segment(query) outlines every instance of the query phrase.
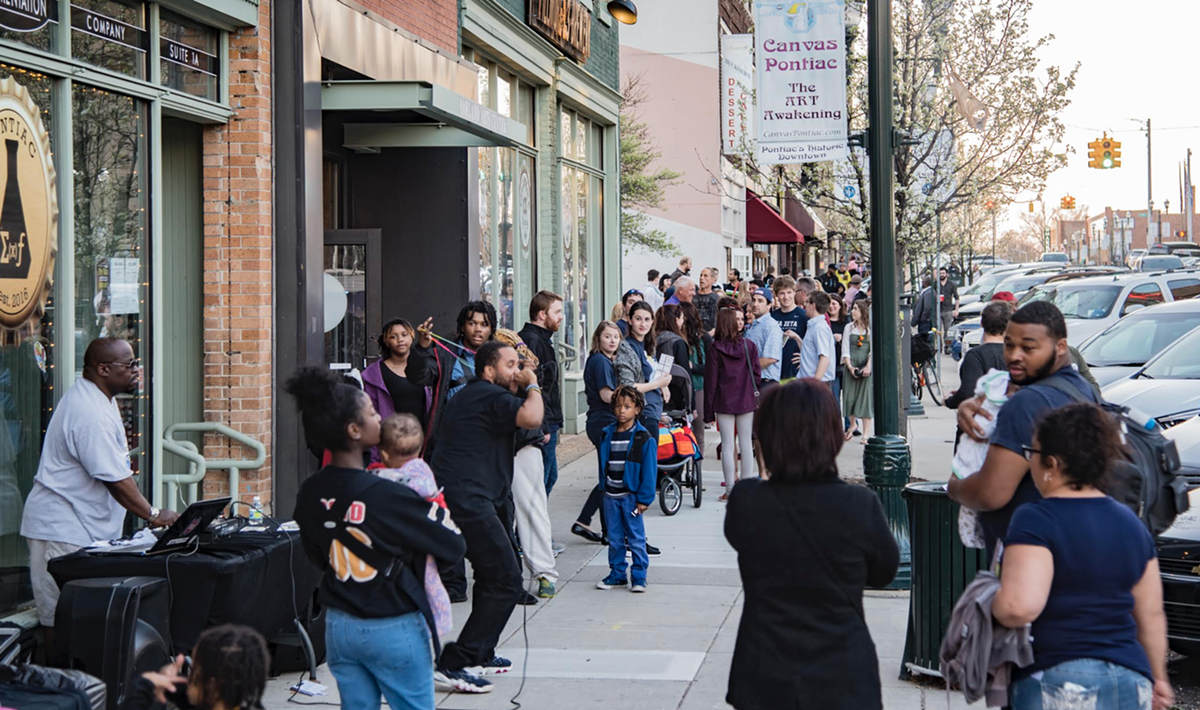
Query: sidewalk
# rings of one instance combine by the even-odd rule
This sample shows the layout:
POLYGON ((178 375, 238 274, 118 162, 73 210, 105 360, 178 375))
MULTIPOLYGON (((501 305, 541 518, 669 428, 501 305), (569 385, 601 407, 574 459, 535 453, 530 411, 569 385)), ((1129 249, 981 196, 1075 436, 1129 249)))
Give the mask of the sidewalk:
MULTIPOLYGON (((563 468, 549 503, 556 539, 567 546, 558 560, 558 596, 535 607, 518 607, 503 636, 499 653, 514 661, 513 673, 492 677, 496 690, 481 696, 439 693, 437 708, 507 710, 525 672, 527 679, 518 701, 529 710, 610 708, 697 710, 703 708, 728 708, 724 698, 743 601, 736 556, 723 537, 724 506, 715 500, 722 491, 720 465, 713 452, 717 436, 711 435, 703 474, 708 483, 701 509, 692 508, 689 495, 676 517, 665 517, 657 503, 645 514, 649 540, 663 549, 663 556, 651 560, 649 592, 643 595, 593 589, 607 571, 606 549, 568 534, 569 527, 595 481, 594 458, 587 454, 563 468)), ((904 648, 908 609, 907 592, 868 592, 863 602, 880 663, 885 709, 910 710, 946 706, 943 687, 936 683, 916 684, 897 680, 904 648)), ((915 449, 913 475, 931 480, 946 479, 954 436, 952 412, 928 409, 929 417, 909 420, 915 449)), ((271 681, 265 701, 268 710, 283 710, 298 673, 271 681)), ((861 476, 862 447, 854 440, 846 445, 838 461, 845 477, 861 476)), ((327 698, 297 697, 298 703, 337 702, 336 684, 325 665, 318 669, 319 681, 330 687, 327 698)), ((460 627, 469 614, 469 604, 454 605, 455 627, 460 627)), ((965 708, 961 694, 953 694, 951 708, 965 708)))

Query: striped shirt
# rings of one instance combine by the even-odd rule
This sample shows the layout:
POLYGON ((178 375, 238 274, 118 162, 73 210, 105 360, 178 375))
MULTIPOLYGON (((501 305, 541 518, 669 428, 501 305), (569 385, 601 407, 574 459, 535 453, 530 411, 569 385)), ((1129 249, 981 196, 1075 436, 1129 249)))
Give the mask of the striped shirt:
POLYGON ((632 440, 634 431, 632 428, 626 432, 615 431, 610 446, 610 455, 605 474, 605 494, 611 497, 624 497, 631 494, 624 481, 625 466, 632 440))

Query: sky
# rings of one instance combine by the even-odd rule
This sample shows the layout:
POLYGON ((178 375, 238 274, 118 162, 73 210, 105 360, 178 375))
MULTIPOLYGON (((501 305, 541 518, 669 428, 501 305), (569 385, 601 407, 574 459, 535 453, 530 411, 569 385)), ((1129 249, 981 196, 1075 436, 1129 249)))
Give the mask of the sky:
MULTIPOLYGON (((1094 216, 1108 206, 1123 210, 1145 209, 1147 198, 1147 161, 1145 133, 1133 119, 1153 119, 1153 199, 1158 210, 1170 199, 1172 213, 1180 212, 1179 162, 1185 160, 1188 147, 1198 152, 1192 164, 1200 172, 1200 92, 1187 94, 1196 58, 1196 32, 1200 25, 1200 2, 1193 0, 1142 0, 1132 3, 1109 0, 1036 0, 1030 20, 1030 37, 1052 34, 1056 37, 1040 54, 1041 61, 1068 69, 1077 62, 1081 63, 1071 103, 1060 117, 1066 128, 1065 139, 1076 151, 1068 156, 1068 166, 1050 175, 1044 195, 1048 210, 1057 205, 1061 197, 1070 194, 1094 216), (1104 130, 1123 143, 1120 169, 1100 170, 1087 168, 1087 143, 1099 138, 1104 130)), ((1011 205, 1007 221, 1014 226, 1027 204, 1011 205)))

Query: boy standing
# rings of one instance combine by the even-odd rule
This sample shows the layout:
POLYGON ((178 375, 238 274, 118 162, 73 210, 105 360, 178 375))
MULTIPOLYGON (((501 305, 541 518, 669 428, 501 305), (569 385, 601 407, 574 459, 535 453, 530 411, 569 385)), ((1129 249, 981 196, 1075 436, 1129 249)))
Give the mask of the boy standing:
POLYGON ((797 377, 798 366, 794 360, 798 354, 806 331, 807 317, 803 308, 797 302, 796 281, 786 274, 775 279, 772 286, 778 308, 770 313, 778 323, 783 333, 783 345, 780 378, 780 383, 785 383, 797 377))
POLYGON ((811 377, 828 384, 835 380, 836 372, 834 368, 835 343, 831 329, 825 317, 829 309, 830 299, 828 294, 818 291, 809 295, 805 309, 808 319, 806 331, 800 351, 794 360, 799 366, 798 377, 811 377))
POLYGON ((612 402, 617 422, 606 428, 598 451, 600 467, 599 476, 604 495, 602 506, 608 530, 610 574, 596 585, 598 589, 606 590, 625 586, 629 581, 626 576, 626 545, 632 551, 631 592, 646 592, 649 559, 646 548, 646 538, 642 515, 654 500, 657 480, 657 442, 637 420, 645 405, 644 396, 632 386, 622 385, 613 393, 612 402))

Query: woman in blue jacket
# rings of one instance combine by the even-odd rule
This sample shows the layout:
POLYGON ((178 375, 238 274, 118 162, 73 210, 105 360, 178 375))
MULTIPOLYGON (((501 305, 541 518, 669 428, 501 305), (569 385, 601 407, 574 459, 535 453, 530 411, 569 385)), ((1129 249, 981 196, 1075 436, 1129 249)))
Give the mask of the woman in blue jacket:
POLYGON ((642 514, 654 502, 657 479, 657 435, 653 436, 638 419, 645 405, 645 397, 633 385, 620 385, 613 394, 612 401, 616 422, 606 427, 599 449, 599 481, 604 493, 603 504, 604 518, 608 530, 610 574, 597 584, 597 588, 606 590, 625 586, 631 582, 626 576, 626 547, 632 552, 631 592, 646 592, 649 560, 642 514))

